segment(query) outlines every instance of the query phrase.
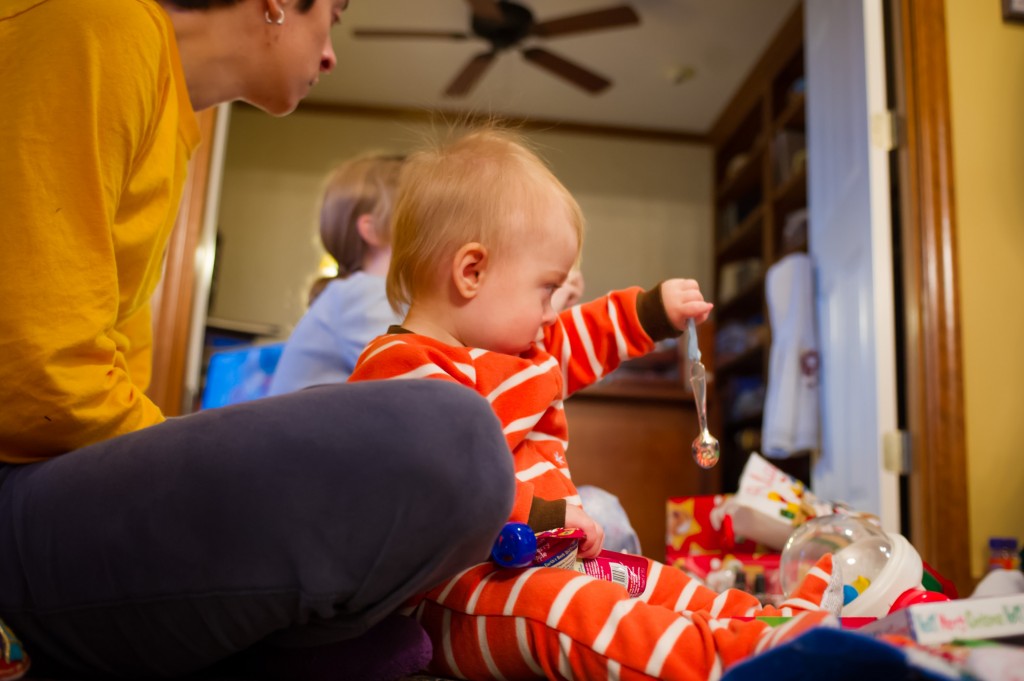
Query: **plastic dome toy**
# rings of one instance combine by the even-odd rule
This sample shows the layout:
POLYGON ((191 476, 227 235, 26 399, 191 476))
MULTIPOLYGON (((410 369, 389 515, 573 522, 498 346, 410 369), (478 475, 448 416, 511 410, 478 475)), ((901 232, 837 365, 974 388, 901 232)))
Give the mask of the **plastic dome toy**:
POLYGON ((863 516, 852 514, 836 514, 812 519, 801 525, 791 534, 782 551, 780 567, 782 588, 788 596, 822 555, 832 553, 842 572, 844 587, 844 604, 841 615, 851 617, 882 617, 906 601, 909 591, 922 591, 923 563, 918 553, 902 535, 887 533, 874 522, 863 516))

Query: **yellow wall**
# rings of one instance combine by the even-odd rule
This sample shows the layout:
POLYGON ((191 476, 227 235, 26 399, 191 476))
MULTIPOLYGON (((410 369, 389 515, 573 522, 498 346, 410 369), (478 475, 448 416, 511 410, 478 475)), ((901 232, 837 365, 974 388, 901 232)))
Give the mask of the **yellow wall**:
POLYGON ((955 169, 956 211, 965 392, 972 568, 976 578, 983 573, 987 538, 993 535, 1015 536, 1024 541, 1024 313, 1024 24, 1004 24, 997 0, 946 0, 955 169))

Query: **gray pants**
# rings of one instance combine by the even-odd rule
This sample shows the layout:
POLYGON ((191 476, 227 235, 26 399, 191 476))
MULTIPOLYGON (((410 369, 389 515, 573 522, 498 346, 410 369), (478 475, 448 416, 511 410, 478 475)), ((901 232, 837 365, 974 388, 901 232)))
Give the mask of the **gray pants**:
POLYGON ((437 381, 391 381, 326 386, 183 417, 34 465, 0 465, 0 615, 16 632, 31 655, 80 672, 132 678, 179 675, 197 670, 262 641, 289 646, 315 646, 358 636, 409 598, 485 557, 511 508, 514 489, 511 457, 497 420, 484 400, 465 388, 437 381))

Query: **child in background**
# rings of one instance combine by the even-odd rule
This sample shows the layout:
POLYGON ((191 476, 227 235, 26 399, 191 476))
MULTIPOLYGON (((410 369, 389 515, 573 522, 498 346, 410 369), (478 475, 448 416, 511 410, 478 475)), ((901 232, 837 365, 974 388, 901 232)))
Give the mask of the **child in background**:
POLYGON ((402 319, 388 304, 385 283, 391 253, 389 224, 402 158, 394 155, 365 155, 341 164, 328 176, 320 216, 320 236, 325 249, 338 263, 338 276, 317 279, 310 293, 310 308, 298 323, 287 342, 270 384, 269 395, 277 395, 319 384, 344 382, 350 374, 359 355, 368 342, 402 319))
POLYGON ((577 267, 570 271, 565 281, 552 295, 552 307, 557 312, 561 312, 579 303, 584 292, 585 282, 581 270, 577 267))
MULTIPOLYGON (((656 340, 678 334, 690 318, 703 323, 711 309, 693 280, 671 279, 648 291, 635 288, 614 292, 556 315, 550 301, 579 260, 584 222, 576 201, 538 158, 514 134, 492 128, 468 133, 448 145, 414 154, 405 164, 393 222, 393 255, 387 283, 389 300, 396 306, 409 305, 403 324, 368 345, 350 379, 433 378, 467 385, 487 398, 501 422, 516 466, 517 489, 510 521, 527 522, 535 532, 564 526, 586 531, 578 556, 591 557, 601 551, 602 531, 582 507, 565 458, 568 442, 563 399, 612 371, 623 360, 650 352, 656 340)), ((841 583, 827 554, 780 610, 765 607, 741 590, 716 594, 677 570, 651 561, 645 593, 632 600, 622 586, 559 568, 503 569, 492 563, 481 563, 408 604, 435 643, 431 672, 471 679, 598 679, 690 679, 714 677, 736 662, 822 624, 836 625, 841 583), (776 630, 761 621, 717 620, 724 617, 792 613, 804 611, 776 630)))

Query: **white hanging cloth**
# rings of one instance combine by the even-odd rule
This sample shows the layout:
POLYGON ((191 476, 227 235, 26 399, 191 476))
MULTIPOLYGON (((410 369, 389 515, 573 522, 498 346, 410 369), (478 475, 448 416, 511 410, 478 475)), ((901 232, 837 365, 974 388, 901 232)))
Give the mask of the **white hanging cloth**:
POLYGON ((819 354, 814 315, 814 302, 811 260, 806 253, 794 253, 782 259, 767 270, 765 284, 772 340, 762 426, 762 454, 772 458, 787 458, 797 452, 815 449, 819 446, 819 354))

